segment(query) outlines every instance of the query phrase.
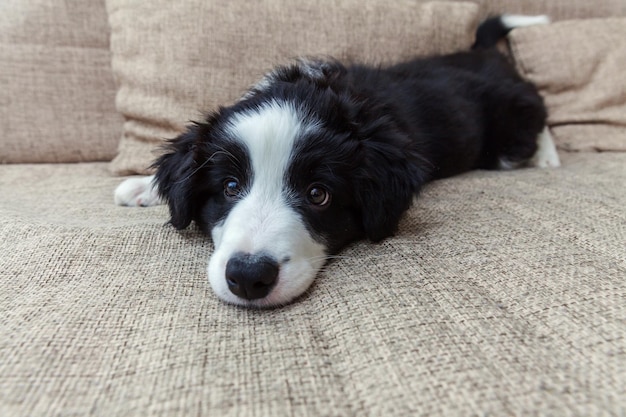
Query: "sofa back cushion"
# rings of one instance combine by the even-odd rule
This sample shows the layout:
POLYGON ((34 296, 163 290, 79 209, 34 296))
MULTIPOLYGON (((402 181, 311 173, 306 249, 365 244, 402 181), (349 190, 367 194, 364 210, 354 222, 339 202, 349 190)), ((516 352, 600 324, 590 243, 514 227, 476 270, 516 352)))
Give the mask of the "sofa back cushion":
POLYGON ((514 14, 537 15, 537 14, 548 15, 553 21, 607 17, 626 16, 626 1, 622 0, 474 0, 483 4, 483 13, 492 15, 505 13, 514 14))
POLYGON ((117 174, 146 173, 163 139, 174 137, 182 131, 189 120, 202 118, 204 112, 232 102, 272 67, 300 55, 331 55, 338 58, 380 63, 408 58, 415 55, 451 52, 471 45, 479 13, 478 5, 468 2, 444 2, 424 3, 418 0, 408 0, 400 2, 351 0, 311 2, 277 0, 208 2, 204 0, 147 0, 130 2, 123 0, 106 0, 112 32, 113 68, 119 83, 117 106, 126 119, 119 153, 111 166, 117 174))
POLYGON ((71 162, 109 160, 115 155, 121 129, 122 119, 114 107, 115 86, 110 66, 109 35, 104 0, 3 0, 0 4, 0 156, 0 163, 23 162, 71 162))
POLYGON ((564 21, 549 25, 515 29, 509 36, 511 49, 519 71, 538 87, 546 102, 549 112, 549 121, 558 147, 564 150, 581 151, 626 151, 626 18, 608 18, 564 21))

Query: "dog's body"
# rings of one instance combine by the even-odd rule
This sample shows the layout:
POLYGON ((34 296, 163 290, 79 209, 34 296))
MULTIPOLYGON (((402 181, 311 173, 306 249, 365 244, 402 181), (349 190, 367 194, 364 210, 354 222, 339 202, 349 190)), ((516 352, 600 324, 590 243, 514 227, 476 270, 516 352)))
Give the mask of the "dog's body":
POLYGON ((488 20, 479 29, 473 51, 444 56, 418 59, 387 68, 344 64, 331 60, 303 60, 270 73, 238 102, 211 115, 170 143, 165 154, 156 162, 156 176, 126 181, 116 191, 116 203, 128 205, 151 205, 159 203, 159 195, 169 204, 172 226, 183 230, 193 221, 212 236, 215 248, 208 267, 209 280, 220 299, 240 305, 267 306, 288 303, 307 289, 329 254, 336 253, 349 243, 364 237, 376 242, 394 233, 401 217, 426 182, 475 169, 509 168, 525 165, 558 166, 558 159, 546 129, 546 109, 534 86, 522 80, 505 58, 493 48, 496 41, 514 26, 534 21, 507 16, 488 20))

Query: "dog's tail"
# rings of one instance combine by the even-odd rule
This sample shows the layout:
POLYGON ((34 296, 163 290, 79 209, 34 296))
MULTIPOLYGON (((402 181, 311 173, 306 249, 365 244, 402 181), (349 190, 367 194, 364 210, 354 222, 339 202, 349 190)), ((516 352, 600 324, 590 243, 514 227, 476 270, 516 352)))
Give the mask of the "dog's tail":
POLYGON ((480 24, 476 32, 476 39, 471 49, 486 49, 494 47, 498 41, 507 35, 513 28, 545 24, 551 23, 549 17, 545 15, 534 16, 516 15, 510 15, 505 14, 489 18, 480 24))

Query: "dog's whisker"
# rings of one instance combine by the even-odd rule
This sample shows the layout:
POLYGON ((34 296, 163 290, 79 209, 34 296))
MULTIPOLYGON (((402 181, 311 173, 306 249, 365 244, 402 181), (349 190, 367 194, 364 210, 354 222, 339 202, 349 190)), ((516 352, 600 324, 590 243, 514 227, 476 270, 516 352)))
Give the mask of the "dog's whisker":
POLYGON ((174 182, 174 184, 181 184, 186 182, 187 181, 200 170, 210 162, 211 158, 205 160, 202 164, 194 169, 191 173, 177 181, 174 182))
POLYGON ((360 260, 375 259, 384 258, 388 258, 388 255, 375 255, 370 255, 365 256, 347 255, 325 255, 307 258, 304 260, 308 261, 327 260, 341 259, 352 260, 356 259, 360 260))
POLYGON ((233 155, 229 153, 229 152, 221 150, 217 150, 219 151, 214 152, 210 157, 206 159, 197 167, 189 174, 181 179, 175 182, 175 184, 178 184, 183 183, 187 181, 203 168, 217 156, 215 155, 224 154, 228 156, 229 155, 233 155))
POLYGON ((232 153, 222 146, 218 146, 221 152, 228 157, 231 161, 235 163, 235 165, 239 167, 241 165, 239 159, 232 153))

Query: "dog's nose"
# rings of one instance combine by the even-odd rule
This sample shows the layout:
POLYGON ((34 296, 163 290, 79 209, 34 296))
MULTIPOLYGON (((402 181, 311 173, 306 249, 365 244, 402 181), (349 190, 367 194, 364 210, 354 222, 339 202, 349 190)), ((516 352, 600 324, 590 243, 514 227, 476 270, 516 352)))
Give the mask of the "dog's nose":
POLYGON ((238 296, 249 300, 262 298, 268 295, 277 279, 279 271, 279 265, 274 259, 268 256, 239 253, 229 259, 226 265, 225 275, 229 289, 232 293, 238 296))

